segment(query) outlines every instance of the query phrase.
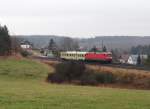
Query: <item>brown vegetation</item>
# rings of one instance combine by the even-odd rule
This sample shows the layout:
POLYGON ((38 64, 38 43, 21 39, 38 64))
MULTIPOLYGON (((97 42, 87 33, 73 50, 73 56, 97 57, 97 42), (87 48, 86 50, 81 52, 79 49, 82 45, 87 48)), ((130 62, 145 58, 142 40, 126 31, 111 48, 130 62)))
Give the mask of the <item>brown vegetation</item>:
POLYGON ((99 66, 87 65, 87 67, 93 69, 97 72, 99 73, 104 72, 110 73, 113 74, 116 79, 115 80, 116 82, 114 83, 120 86, 128 87, 141 88, 146 89, 150 89, 150 71, 138 70, 132 69, 128 69, 116 68, 99 66))
POLYGON ((58 64, 62 62, 56 61, 49 61, 43 60, 45 61, 42 60, 40 61, 50 66, 54 67, 58 64))
MULTIPOLYGON (((93 84, 94 85, 103 86, 114 87, 129 88, 146 89, 150 89, 150 71, 139 70, 133 69, 128 69, 118 68, 108 67, 96 65, 86 65, 86 70, 87 68, 89 73, 90 71, 90 75, 88 72, 88 76, 86 75, 82 75, 82 78, 80 78, 84 80, 84 81, 81 80, 82 84, 88 85, 88 83, 91 79, 93 84), (91 75, 91 73, 94 73, 94 75, 91 75)), ((59 62, 46 61, 45 63, 51 66, 56 67, 56 66, 61 63, 59 62)), ((73 84, 79 83, 79 81, 75 81, 77 80, 73 81, 73 84)), ((61 69, 59 70, 63 70, 65 69, 61 69)), ((73 72, 68 72, 71 73, 73 72)), ((85 74, 87 74, 86 72, 85 74)), ((92 85, 91 83, 90 85, 92 85)))
POLYGON ((14 59, 19 60, 23 58, 20 54, 21 53, 14 53, 16 54, 12 54, 9 56, 0 56, 1 61, 3 59, 14 59))

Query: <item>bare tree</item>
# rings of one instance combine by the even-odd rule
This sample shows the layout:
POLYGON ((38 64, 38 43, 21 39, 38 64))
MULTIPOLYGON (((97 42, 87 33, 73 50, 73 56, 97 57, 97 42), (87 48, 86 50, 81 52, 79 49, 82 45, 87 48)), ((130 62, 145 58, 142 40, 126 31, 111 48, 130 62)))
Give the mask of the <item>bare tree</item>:
POLYGON ((11 37, 11 47, 12 53, 16 53, 20 52, 21 48, 20 47, 20 42, 19 38, 15 37, 11 37))
POLYGON ((70 51, 77 50, 75 51, 79 50, 79 46, 78 41, 75 40, 71 38, 65 37, 61 43, 61 49, 65 51, 70 51))

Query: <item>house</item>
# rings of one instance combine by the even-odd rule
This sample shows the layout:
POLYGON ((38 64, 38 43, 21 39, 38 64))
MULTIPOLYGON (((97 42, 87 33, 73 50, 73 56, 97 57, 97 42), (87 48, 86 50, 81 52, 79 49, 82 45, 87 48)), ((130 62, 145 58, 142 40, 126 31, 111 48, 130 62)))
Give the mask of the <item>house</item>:
POLYGON ((30 42, 26 41, 22 42, 21 41, 20 47, 23 49, 31 49, 32 48, 32 44, 30 42))
POLYGON ((119 59, 119 62, 122 64, 128 63, 127 62, 129 58, 129 55, 127 54, 123 55, 121 55, 119 59))
MULTIPOLYGON (((137 65, 138 56, 140 55, 137 55, 130 55, 128 59, 127 64, 136 65, 137 65)), ((140 54, 141 59, 141 63, 142 62, 149 57, 146 55, 141 55, 140 54)))

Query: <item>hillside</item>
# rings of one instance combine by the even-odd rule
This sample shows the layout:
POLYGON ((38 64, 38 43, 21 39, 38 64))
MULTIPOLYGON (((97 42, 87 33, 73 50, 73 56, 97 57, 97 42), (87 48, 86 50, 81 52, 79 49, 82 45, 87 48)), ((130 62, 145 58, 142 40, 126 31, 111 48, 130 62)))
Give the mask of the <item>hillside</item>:
POLYGON ((52 71, 54 69, 38 62, 33 61, 25 59, 15 59, 9 58, 11 59, 0 59, 0 109, 51 109, 49 108, 56 109, 149 109, 150 105, 149 100, 150 102, 150 93, 149 91, 137 90, 115 89, 110 88, 90 87, 81 86, 65 85, 50 84, 45 82, 45 80, 47 73, 52 71))
MULTIPOLYGON (((150 37, 148 36, 143 37, 137 36, 98 36, 94 38, 86 38, 82 39, 82 38, 75 39, 79 41, 80 46, 90 48, 94 46, 92 45, 97 45, 97 47, 101 47, 102 45, 102 40, 104 44, 104 46, 105 44, 108 49, 113 49, 117 48, 127 50, 133 46, 140 45, 146 45, 150 44, 150 37)), ((36 46, 34 47, 41 47, 39 48, 46 46, 51 38, 53 38, 58 45, 59 45, 62 40, 63 40, 64 36, 45 35, 34 35, 30 36, 16 36, 22 38, 31 42, 36 46)))

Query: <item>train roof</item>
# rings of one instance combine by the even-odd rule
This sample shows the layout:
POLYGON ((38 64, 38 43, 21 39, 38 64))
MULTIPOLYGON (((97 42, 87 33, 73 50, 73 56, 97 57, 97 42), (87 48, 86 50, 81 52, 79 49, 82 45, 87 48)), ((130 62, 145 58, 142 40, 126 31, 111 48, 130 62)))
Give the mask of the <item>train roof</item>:
POLYGON ((85 54, 89 52, 87 52, 75 51, 65 51, 67 52, 62 52, 62 53, 75 54, 85 54))
MULTIPOLYGON (((76 51, 66 51, 61 53, 74 54, 82 54, 91 53, 95 53, 95 52, 88 52, 76 51)), ((111 54, 111 52, 97 52, 96 53, 107 54, 111 54)))
POLYGON ((86 52, 89 53, 96 53, 99 54, 97 53, 106 54, 113 54, 110 52, 86 52))

